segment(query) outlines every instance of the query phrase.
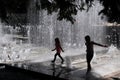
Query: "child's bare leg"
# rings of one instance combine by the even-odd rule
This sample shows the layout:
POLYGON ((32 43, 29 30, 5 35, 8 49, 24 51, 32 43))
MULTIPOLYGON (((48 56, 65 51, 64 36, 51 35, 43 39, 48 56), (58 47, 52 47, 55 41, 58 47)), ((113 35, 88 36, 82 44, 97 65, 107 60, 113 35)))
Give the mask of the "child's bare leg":
POLYGON ((64 60, 60 54, 58 56, 61 58, 62 62, 61 62, 63 65, 64 60))
POLYGON ((91 71, 91 61, 93 57, 93 55, 89 55, 89 57, 87 54, 87 73, 91 71))
POLYGON ((87 72, 90 72, 91 70, 91 66, 90 62, 87 62, 87 72))
POLYGON ((57 56, 57 52, 54 56, 54 58, 52 62, 55 62, 57 56))

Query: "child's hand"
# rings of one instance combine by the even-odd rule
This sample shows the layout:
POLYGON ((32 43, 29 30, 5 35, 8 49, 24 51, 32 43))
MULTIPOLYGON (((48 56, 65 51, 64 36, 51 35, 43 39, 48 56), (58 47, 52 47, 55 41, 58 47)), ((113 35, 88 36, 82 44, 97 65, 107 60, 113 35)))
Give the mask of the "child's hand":
POLYGON ((53 51, 55 50, 50 50, 53 51))
POLYGON ((54 49, 50 51, 55 51, 55 49, 54 49))
POLYGON ((106 45, 104 45, 104 47, 109 47, 106 45))

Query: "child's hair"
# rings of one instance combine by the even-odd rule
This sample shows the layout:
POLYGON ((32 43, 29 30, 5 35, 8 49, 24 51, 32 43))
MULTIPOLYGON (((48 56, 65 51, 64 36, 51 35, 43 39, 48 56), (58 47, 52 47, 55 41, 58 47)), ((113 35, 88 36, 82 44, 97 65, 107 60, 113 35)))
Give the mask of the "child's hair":
POLYGON ((85 40, 88 41, 90 41, 90 36, 88 34, 86 37, 85 35, 85 40))
POLYGON ((59 44, 60 44, 59 38, 55 38, 55 42, 59 44))

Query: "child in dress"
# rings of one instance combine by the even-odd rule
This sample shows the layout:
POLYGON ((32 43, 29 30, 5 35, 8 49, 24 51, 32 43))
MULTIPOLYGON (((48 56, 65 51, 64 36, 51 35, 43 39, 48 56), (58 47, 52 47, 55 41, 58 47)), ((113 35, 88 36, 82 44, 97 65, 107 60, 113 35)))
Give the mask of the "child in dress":
POLYGON ((63 65, 64 60, 61 55, 61 51, 64 52, 64 51, 61 46, 59 39, 60 38, 55 38, 55 49, 51 50, 54 51, 56 50, 56 55, 55 53, 54 58, 52 62, 54 63, 56 59, 57 56, 59 56, 62 61, 61 62, 63 65))

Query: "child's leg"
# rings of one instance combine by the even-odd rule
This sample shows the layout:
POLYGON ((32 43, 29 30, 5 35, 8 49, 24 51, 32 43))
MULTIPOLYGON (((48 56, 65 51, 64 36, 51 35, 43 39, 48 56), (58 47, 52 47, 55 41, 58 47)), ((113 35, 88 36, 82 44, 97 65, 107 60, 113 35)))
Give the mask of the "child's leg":
POLYGON ((90 61, 87 61, 87 71, 88 73, 91 69, 91 66, 90 61))
POLYGON ((57 56, 57 52, 54 56, 54 58, 52 62, 55 62, 57 56))
POLYGON ((61 64, 62 62, 63 64, 64 60, 60 54, 59 52, 58 55, 61 59, 62 60, 61 64))
POLYGON ((91 54, 92 53, 87 53, 90 55, 87 55, 87 71, 88 73, 91 69, 91 61, 93 57, 93 53, 91 54))

